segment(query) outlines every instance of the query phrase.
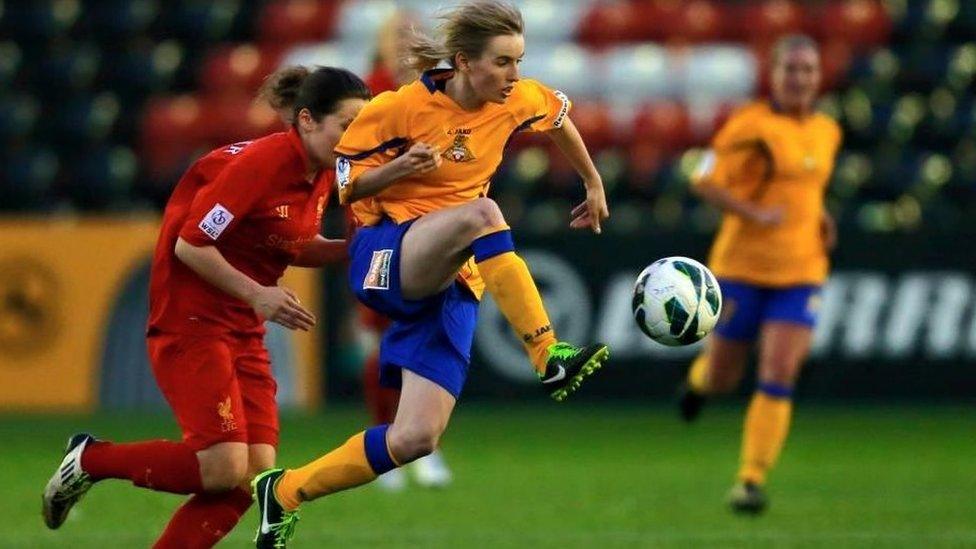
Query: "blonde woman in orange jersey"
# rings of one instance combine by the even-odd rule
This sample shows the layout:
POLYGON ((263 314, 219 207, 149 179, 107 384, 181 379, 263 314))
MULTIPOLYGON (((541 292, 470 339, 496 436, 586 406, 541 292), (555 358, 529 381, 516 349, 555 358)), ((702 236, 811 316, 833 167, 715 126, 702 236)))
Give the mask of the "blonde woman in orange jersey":
POLYGON ((608 212, 602 182, 568 113, 571 105, 566 96, 532 80, 520 80, 519 63, 524 54, 523 21, 518 9, 495 1, 462 5, 443 16, 442 43, 417 34, 409 52, 412 66, 423 74, 418 81, 375 97, 350 126, 338 146, 337 179, 341 201, 349 204, 362 225, 350 245, 352 289, 363 303, 395 320, 381 342, 381 382, 402 388, 394 423, 370 428, 314 462, 295 470, 267 470, 253 483, 262 517, 257 539, 259 546, 282 546, 293 531, 299 503, 372 481, 378 475, 431 453, 445 429, 466 377, 480 296, 488 290, 523 342, 544 387, 557 400, 563 400, 608 358, 608 348, 600 343, 581 347, 557 341, 527 266, 515 252, 510 230, 497 204, 487 197, 490 180, 513 133, 525 130, 545 132, 559 147, 583 179, 587 198, 572 211, 571 228, 590 228, 597 233, 608 212))
POLYGON ((709 265, 719 279, 725 303, 723 315, 703 354, 694 361, 680 399, 682 415, 689 421, 697 417, 707 395, 731 392, 738 385, 752 347, 758 347, 758 384, 746 415, 738 480, 730 495, 730 504, 735 512, 761 513, 768 503, 763 487, 767 473, 777 459, 787 435, 791 416, 793 388, 810 347, 820 301, 820 290, 828 275, 828 253, 837 240, 834 223, 824 206, 824 195, 842 137, 838 124, 827 116, 813 111, 821 78, 818 45, 808 37, 797 35, 782 38, 774 48, 771 101, 756 101, 735 113, 717 135, 695 178, 694 192, 724 212, 722 224, 711 251, 709 265))

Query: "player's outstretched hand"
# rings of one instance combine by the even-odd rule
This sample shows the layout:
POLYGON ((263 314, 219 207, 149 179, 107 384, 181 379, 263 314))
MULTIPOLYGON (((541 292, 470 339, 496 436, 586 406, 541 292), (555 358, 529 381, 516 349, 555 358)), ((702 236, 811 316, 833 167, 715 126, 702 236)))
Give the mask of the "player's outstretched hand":
POLYGON ((439 151, 435 148, 425 143, 419 142, 411 146, 404 156, 413 173, 418 174, 424 174, 432 171, 436 169, 441 165, 442 159, 439 151))
POLYGON ((588 185, 586 200, 574 208, 571 213, 573 218, 569 227, 577 229, 590 227, 596 235, 601 233, 601 221, 610 217, 602 184, 598 185, 588 185))
POLYGON ((316 319, 314 315, 302 306, 296 294, 290 289, 277 286, 267 286, 260 289, 252 299, 251 306, 265 319, 277 323, 289 329, 308 331, 315 325, 316 319))

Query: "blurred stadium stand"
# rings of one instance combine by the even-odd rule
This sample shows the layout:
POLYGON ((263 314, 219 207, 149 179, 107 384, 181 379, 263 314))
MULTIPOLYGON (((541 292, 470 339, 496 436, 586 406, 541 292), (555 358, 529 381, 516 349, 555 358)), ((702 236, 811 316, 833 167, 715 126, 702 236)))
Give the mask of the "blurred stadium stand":
MULTIPOLYGON (((966 0, 690 1, 662 0, 598 1, 525 0, 519 3, 525 15, 528 41, 523 73, 562 89, 577 102, 573 115, 600 165, 616 214, 612 229, 623 233, 671 229, 691 218, 696 229, 710 231, 717 219, 687 193, 687 176, 701 148, 734 106, 765 90, 770 44, 784 32, 808 31, 822 42, 826 86, 822 107, 840 120, 847 134, 830 197, 844 229, 872 232, 911 231, 925 224, 949 229, 976 214, 976 106, 973 81, 976 74, 976 2, 966 0)), ((264 3, 230 0, 46 0, 34 2, 0 1, 0 174, 0 210, 16 212, 84 211, 115 212, 160 208, 182 171, 200 153, 221 144, 254 137, 281 127, 273 112, 251 100, 263 77, 281 63, 341 64, 364 75, 369 69, 376 30, 397 6, 430 17, 437 2, 369 0, 272 0, 264 3)), ((544 140, 523 136, 493 183, 513 222, 540 233, 560 229, 549 221, 564 203, 579 196, 572 171, 544 140)))

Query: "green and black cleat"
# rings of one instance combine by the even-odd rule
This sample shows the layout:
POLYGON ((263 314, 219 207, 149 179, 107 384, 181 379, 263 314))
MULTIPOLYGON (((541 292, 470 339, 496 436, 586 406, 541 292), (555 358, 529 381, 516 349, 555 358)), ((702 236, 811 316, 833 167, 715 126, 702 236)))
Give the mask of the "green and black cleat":
POLYGON ((562 341, 549 346, 547 365, 545 374, 540 374, 540 380, 550 392, 551 397, 558 402, 563 401, 580 387, 583 381, 601 367, 609 357, 609 349, 606 345, 598 343, 582 347, 577 347, 562 341))
POLYGON ((274 468, 265 471, 256 476, 251 483, 253 497, 258 505, 260 523, 254 541, 257 549, 285 549, 288 541, 293 537, 296 524, 299 519, 297 511, 286 511, 275 496, 275 487, 277 482, 284 473, 284 469, 274 468))
POLYGON ((760 485, 750 482, 740 482, 735 485, 730 492, 728 499, 731 510, 735 513, 739 514, 756 516, 762 514, 768 506, 768 499, 763 489, 760 485))
POLYGON ((688 423, 694 422, 699 416, 707 400, 705 396, 692 389, 687 382, 680 384, 677 393, 677 402, 681 418, 688 423))

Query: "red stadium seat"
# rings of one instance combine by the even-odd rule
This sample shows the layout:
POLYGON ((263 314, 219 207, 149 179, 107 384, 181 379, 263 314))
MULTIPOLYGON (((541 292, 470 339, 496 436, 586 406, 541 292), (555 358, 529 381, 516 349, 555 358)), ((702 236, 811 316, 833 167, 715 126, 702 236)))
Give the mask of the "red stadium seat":
POLYGON ((627 171, 628 177, 627 181, 631 192, 644 197, 651 196, 654 191, 653 186, 655 177, 667 162, 669 156, 658 142, 646 140, 637 140, 629 147, 627 153, 627 171))
POLYGON ((822 88, 826 90, 832 89, 839 84, 851 65, 853 58, 853 54, 852 45, 848 42, 840 40, 832 40, 821 44, 821 62, 823 75, 822 88))
POLYGON ((708 0, 693 0, 688 2, 683 2, 677 24, 672 31, 670 41, 698 43, 718 41, 725 37, 732 18, 733 9, 725 4, 708 0))
POLYGON ((770 43, 784 35, 805 32, 804 21, 804 11, 800 4, 792 0, 754 0, 740 7, 731 19, 730 32, 730 38, 736 41, 758 43, 770 43))
POLYGON ((685 106, 673 101, 660 101, 644 105, 638 110, 633 123, 632 141, 651 142, 658 143, 660 148, 670 151, 675 151, 683 149, 691 145, 694 140, 690 116, 685 106))
POLYGON ((835 0, 822 8, 813 19, 819 23, 816 33, 821 40, 836 40, 846 42, 861 50, 881 45, 887 42, 891 29, 891 19, 879 0, 835 0))
POLYGON ((637 40, 650 40, 662 42, 674 39, 681 41, 681 37, 676 35, 677 29, 682 25, 682 21, 685 16, 685 2, 678 0, 635 0, 633 9, 635 16, 635 31, 637 40))
POLYGON ((634 27, 634 22, 637 18, 632 2, 622 1, 614 1, 610 2, 601 2, 594 5, 590 11, 581 17, 579 21, 578 36, 579 41, 595 47, 608 46, 620 42, 629 42, 635 40, 634 27))
POLYGON ((597 102, 576 102, 573 106, 570 116, 591 152, 601 150, 619 142, 619 136, 616 131, 608 104, 597 102))
POLYGON ((255 100, 253 95, 241 94, 213 94, 201 99, 201 106, 206 115, 201 122, 207 125, 202 129, 212 148, 225 144, 252 139, 277 131, 283 130, 284 126, 277 114, 267 104, 255 100))
POLYGON ((152 99, 146 106, 142 116, 141 131, 141 156, 150 177, 167 175, 171 172, 171 168, 185 161, 186 157, 194 151, 206 146, 208 142, 205 127, 202 123, 204 111, 199 100, 190 94, 181 96, 152 99))
POLYGON ((200 77, 200 84, 204 91, 225 93, 231 91, 253 94, 259 87, 266 76, 276 69, 281 57, 281 50, 277 48, 260 49, 250 44, 222 47, 209 54, 202 67, 200 77))
POLYGON ((339 2, 332 0, 277 0, 266 5, 259 19, 259 41, 264 44, 273 44, 279 46, 286 46, 298 43, 328 40, 333 34, 339 2))

